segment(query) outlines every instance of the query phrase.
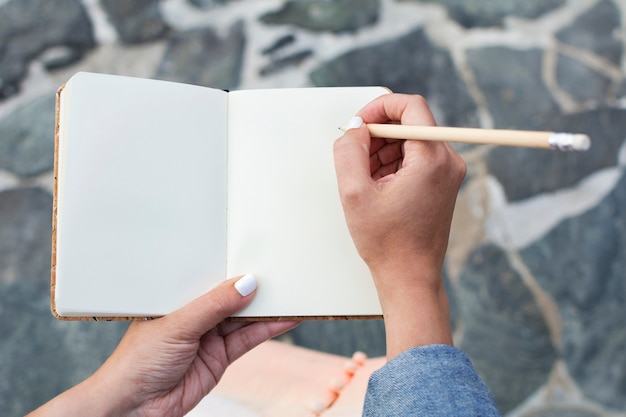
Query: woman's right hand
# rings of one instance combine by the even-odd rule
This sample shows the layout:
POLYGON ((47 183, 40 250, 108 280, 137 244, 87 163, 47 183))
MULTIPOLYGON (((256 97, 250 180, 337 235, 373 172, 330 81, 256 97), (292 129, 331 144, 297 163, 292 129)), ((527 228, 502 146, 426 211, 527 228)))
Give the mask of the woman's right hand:
MULTIPOLYGON (((465 162, 447 143, 377 138, 371 138, 365 126, 351 128, 335 143, 334 152, 339 191, 349 230, 359 253, 371 270, 384 313, 388 336, 388 357, 392 357, 412 346, 436 343, 451 343, 447 301, 441 277, 442 264, 447 247, 451 221, 457 194, 465 174, 465 162)), ((426 102, 421 96, 392 94, 379 97, 363 108, 358 114, 364 123, 398 123, 410 125, 435 125, 434 120, 426 102)), ((359 119, 352 119, 351 126, 358 125, 359 119)))

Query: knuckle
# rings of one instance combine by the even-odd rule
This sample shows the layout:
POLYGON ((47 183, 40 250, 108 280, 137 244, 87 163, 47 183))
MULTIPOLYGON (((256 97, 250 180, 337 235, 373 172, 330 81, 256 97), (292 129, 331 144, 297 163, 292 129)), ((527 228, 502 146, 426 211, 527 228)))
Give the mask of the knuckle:
POLYGON ((364 187, 357 181, 346 181, 342 186, 340 191, 341 197, 342 202, 346 209, 354 209, 360 206, 362 203, 365 193, 364 187))
POLYGON ((456 177, 459 184, 460 185, 464 179, 467 173, 467 166, 464 160, 460 155, 455 152, 454 155, 454 159, 453 163, 454 167, 454 172, 456 173, 456 177))
POLYGON ((420 106, 429 106, 425 97, 419 94, 417 94, 413 96, 413 100, 420 106))
POLYGON ((237 309, 236 303, 233 302, 233 298, 225 290, 224 292, 214 293, 211 301, 213 313, 217 316, 224 318, 234 313, 237 309))
POLYGON ((333 152, 336 154, 340 151, 342 147, 343 147, 346 140, 346 137, 347 131, 344 135, 335 140, 333 144, 333 152))

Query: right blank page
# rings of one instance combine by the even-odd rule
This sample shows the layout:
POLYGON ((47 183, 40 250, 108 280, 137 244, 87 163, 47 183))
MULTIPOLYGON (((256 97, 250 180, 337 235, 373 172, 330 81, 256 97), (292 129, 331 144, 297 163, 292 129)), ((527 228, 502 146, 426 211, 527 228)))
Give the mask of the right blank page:
POLYGON ((338 193, 333 158, 333 143, 342 134, 339 129, 362 107, 376 97, 389 92, 381 87, 351 87, 236 91, 229 94, 227 269, 229 276, 252 272, 259 280, 259 291, 250 306, 237 315, 244 316, 358 316, 381 314, 378 298, 368 269, 357 253, 347 229, 338 193))

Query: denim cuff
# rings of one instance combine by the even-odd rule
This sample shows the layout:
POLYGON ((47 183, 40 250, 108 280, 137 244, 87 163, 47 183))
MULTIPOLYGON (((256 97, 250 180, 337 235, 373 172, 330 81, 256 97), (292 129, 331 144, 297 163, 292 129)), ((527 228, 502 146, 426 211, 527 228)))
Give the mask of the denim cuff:
POLYGON ((364 404, 363 416, 402 416, 417 415, 440 416, 480 416, 485 417, 500 416, 490 391, 478 375, 466 354, 451 345, 429 345, 409 349, 390 361, 383 367, 371 375, 364 404))

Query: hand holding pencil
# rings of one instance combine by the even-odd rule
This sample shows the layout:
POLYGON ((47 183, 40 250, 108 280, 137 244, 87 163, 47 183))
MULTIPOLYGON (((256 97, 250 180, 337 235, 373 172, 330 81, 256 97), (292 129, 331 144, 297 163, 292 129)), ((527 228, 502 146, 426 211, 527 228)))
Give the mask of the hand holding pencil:
POLYGON ((461 142, 567 150, 586 150, 591 143, 586 135, 498 130, 437 127, 425 100, 421 96, 390 94, 375 99, 358 112, 347 124, 344 135, 335 142, 334 153, 339 192, 349 230, 359 253, 370 269, 384 314, 388 359, 413 346, 452 343, 447 297, 441 279, 442 269, 456 197, 465 173, 465 163, 447 142, 461 142))
POLYGON ((388 94, 375 99, 359 111, 358 115, 348 122, 349 130, 334 143, 335 168, 339 193, 348 227, 358 252, 370 269, 383 312, 387 339, 387 358, 391 359, 411 347, 432 344, 452 344, 448 304, 441 276, 443 261, 448 244, 451 220, 458 191, 466 172, 465 162, 447 142, 396 140, 370 135, 363 123, 401 123, 408 126, 419 125, 434 126, 435 122, 425 100, 419 96, 395 94, 388 94))

